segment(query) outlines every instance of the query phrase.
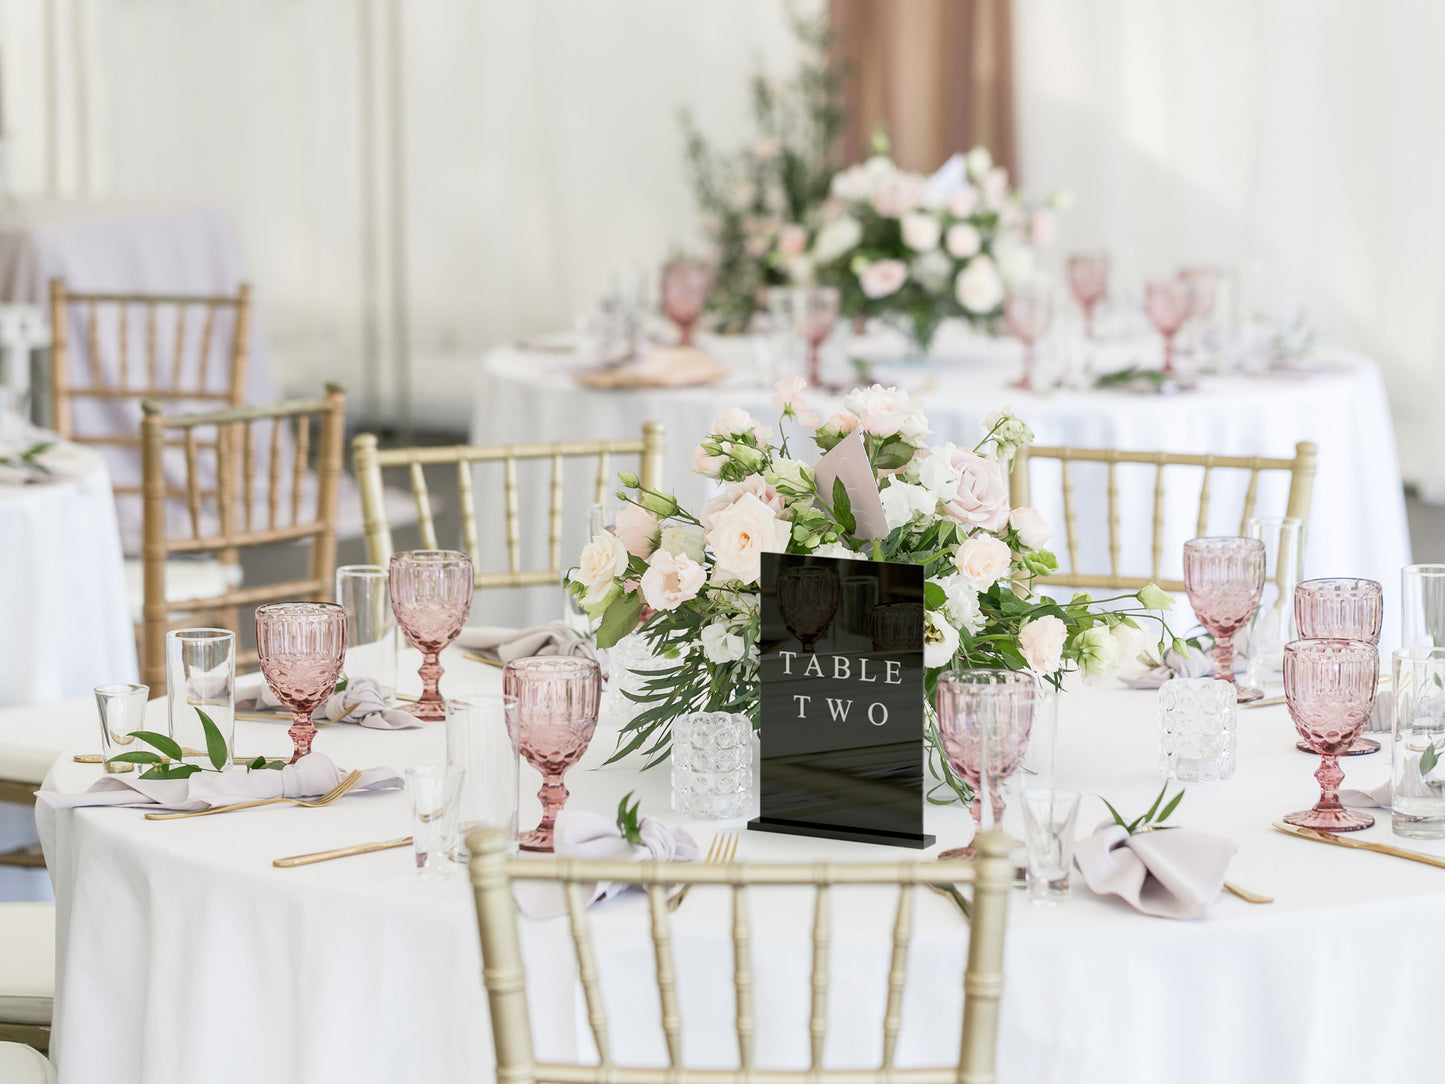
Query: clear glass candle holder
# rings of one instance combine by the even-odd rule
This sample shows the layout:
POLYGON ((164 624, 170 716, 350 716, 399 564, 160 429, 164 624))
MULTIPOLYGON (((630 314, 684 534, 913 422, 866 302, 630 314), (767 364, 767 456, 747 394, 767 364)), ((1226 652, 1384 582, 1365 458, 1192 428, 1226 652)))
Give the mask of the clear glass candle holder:
POLYGON ((389 592, 389 569, 375 565, 349 565, 338 568, 335 575, 335 597, 346 613, 347 644, 343 672, 349 678, 365 677, 374 680, 381 689, 385 704, 395 705, 398 662, 398 635, 389 592))
POLYGON ((518 786, 520 761, 515 697, 497 695, 450 698, 446 704, 447 764, 464 771, 460 801, 459 830, 464 835, 477 828, 497 829, 504 833, 513 854, 518 848, 518 786))
POLYGON ((150 690, 145 684, 101 684, 94 688, 101 728, 101 753, 106 773, 115 774, 133 771, 135 766, 129 763, 110 763, 110 758, 127 752, 136 739, 130 736, 136 731, 145 729, 145 710, 150 690))
POLYGON ((1159 731, 1158 764, 1161 775, 1167 780, 1202 782, 1224 780, 1232 777, 1236 769, 1236 693, 1233 683, 1211 678, 1173 678, 1162 685, 1159 691, 1159 731))
POLYGON ((1027 881, 1030 898, 1037 902, 1056 902, 1068 896, 1080 796, 1077 792, 1033 789, 1024 792, 1022 801, 1027 861, 1027 881))
POLYGON ((675 812, 694 819, 722 820, 744 817, 751 808, 755 782, 753 774, 753 728, 749 716, 740 713, 699 712, 684 714, 673 721, 671 759, 672 807, 675 812))
POLYGON ((1391 791, 1392 826, 1396 835, 1412 838, 1431 839, 1445 838, 1445 648, 1402 648, 1393 654, 1392 786, 1391 791))
POLYGON ((438 766, 416 766, 405 769, 405 780, 413 811, 413 843, 418 874, 424 878, 442 878, 451 876, 461 868, 459 826, 460 797, 464 774, 462 769, 448 765, 438 766))
POLYGON ((203 711, 219 730, 226 744, 228 755, 234 754, 236 637, 233 631, 211 628, 170 630, 166 635, 166 669, 169 736, 183 747, 186 759, 208 764, 206 735, 199 713, 203 711))

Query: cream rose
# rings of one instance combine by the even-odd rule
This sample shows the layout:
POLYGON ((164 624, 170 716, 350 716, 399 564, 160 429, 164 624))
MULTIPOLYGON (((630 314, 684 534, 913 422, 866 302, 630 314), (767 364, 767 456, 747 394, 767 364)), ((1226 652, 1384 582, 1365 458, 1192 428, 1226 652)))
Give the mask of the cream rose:
POLYGON ((593 605, 607 594, 616 579, 624 574, 628 567, 629 553, 621 540, 610 532, 603 531, 595 536, 582 550, 579 560, 579 567, 572 572, 573 580, 584 585, 587 590, 582 605, 593 605))
POLYGON ((1005 292, 1004 284, 992 259, 986 256, 978 256, 970 260, 955 280, 955 294, 960 304, 966 311, 976 314, 992 313, 1003 301, 1005 292))
POLYGON ((647 558, 657 546, 660 529, 659 522, 651 513, 633 504, 626 504, 617 514, 613 532, 630 553, 641 558, 647 558))
POLYGON ((1067 630, 1063 621, 1051 614, 1026 622, 1020 630, 1018 640, 1019 648, 1032 671, 1042 676, 1053 674, 1060 668, 1067 630))
POLYGON ((751 492, 744 493, 729 505, 715 512, 706 539, 714 554, 715 569, 746 584, 756 583, 760 574, 760 557, 763 552, 784 552, 790 537, 792 524, 779 518, 773 509, 751 492))
POLYGON ((1020 507, 1012 510, 1009 515, 1009 525, 1017 532, 1020 542, 1029 549, 1039 549, 1048 543, 1051 532, 1045 519, 1036 509, 1029 507, 1020 507))
POLYGON ((782 227, 778 234, 777 247, 784 256, 791 259, 801 256, 807 249, 807 230, 802 226, 795 223, 790 223, 782 227))
POLYGON ((935 215, 923 213, 910 213, 903 216, 900 222, 902 240, 907 247, 921 253, 935 250, 939 243, 941 232, 941 223, 935 215))
POLYGON ((950 255, 957 259, 967 259, 976 255, 981 250, 981 236, 975 227, 967 223, 958 223, 948 229, 945 240, 945 248, 950 255))
POLYGON ((1007 522, 1009 513, 1009 488, 1007 475, 1002 463, 949 443, 944 449, 950 464, 959 474, 958 486, 953 497, 946 502, 943 514, 949 519, 991 532, 1001 530, 1007 522))
POLYGON ((817 264, 822 265, 828 264, 838 259, 854 249, 862 239, 862 227, 856 219, 848 215, 843 215, 825 224, 820 230, 815 240, 813 248, 813 257, 817 264))
POLYGON ((966 539, 955 553, 954 562, 959 573, 975 591, 982 592, 990 589, 1001 579, 1007 575, 1012 559, 1012 552, 1006 544, 995 537, 985 535, 966 539))
POLYGON ((857 388, 847 394, 844 400, 844 407, 858 418, 864 431, 872 435, 884 437, 897 434, 905 421, 917 411, 908 393, 901 389, 875 384, 867 388, 857 388))
POLYGON ((777 515, 782 515, 786 504, 781 494, 761 475, 750 475, 738 482, 730 483, 723 492, 706 503, 699 517, 703 528, 710 530, 714 524, 719 513, 729 507, 745 494, 750 494, 766 505, 777 515))
POLYGON ((863 268, 858 275, 860 287, 865 296, 871 299, 879 299, 897 292, 907 279, 907 266, 900 260, 887 259, 876 261, 863 268))
POLYGON ((706 573, 700 565, 687 556, 674 554, 665 549, 658 549, 648 561, 648 568, 641 578, 641 589, 645 602, 654 609, 662 611, 673 611, 681 604, 696 597, 706 580, 706 573))

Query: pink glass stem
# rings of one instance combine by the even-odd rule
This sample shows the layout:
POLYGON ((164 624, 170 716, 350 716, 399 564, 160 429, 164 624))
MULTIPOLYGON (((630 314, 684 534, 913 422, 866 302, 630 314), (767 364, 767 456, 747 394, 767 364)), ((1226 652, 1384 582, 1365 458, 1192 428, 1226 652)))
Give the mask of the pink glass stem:
POLYGON ((1224 636, 1217 636, 1211 653, 1215 664, 1215 679, 1237 684, 1234 672, 1234 649, 1232 637, 1224 636))
POLYGON ((678 322, 679 334, 679 340, 678 345, 683 347, 692 346, 694 324, 691 322, 684 323, 678 322))
POLYGON ((419 719, 426 721, 443 721, 445 717, 445 703, 439 692, 439 682, 444 670, 439 661, 439 652, 423 652, 423 661, 418 672, 423 684, 423 691, 415 704, 411 706, 408 710, 419 719))
POLYGON ((316 729, 312 720, 312 715, 310 711, 304 712, 292 711, 293 724, 287 732, 293 741, 294 751, 290 763, 294 764, 300 759, 310 753, 313 740, 316 734, 316 729))
POLYGON ((1094 326, 1094 303, 1090 302, 1082 306, 1084 320, 1085 336, 1090 340, 1095 339, 1094 326))
POLYGON ((1034 346, 1032 342, 1024 342, 1024 348, 1022 374, 1021 379, 1014 385, 1023 390, 1032 390, 1033 386, 1032 379, 1032 373, 1034 362, 1034 346))
POLYGON ((807 365, 808 369, 808 382, 810 386, 821 387, 820 362, 820 353, 819 349, 820 343, 811 341, 808 345, 807 365))
POLYGON ((552 846, 556 817, 562 810, 571 794, 564 784, 564 778, 562 774, 552 775, 544 775, 543 785, 536 795, 543 807, 543 814, 536 828, 527 834, 532 845, 529 849, 551 850, 552 846))
POLYGON ((1338 765, 1338 756, 1326 755, 1321 757, 1321 764, 1314 774, 1321 787, 1321 797, 1315 809, 1322 810, 1335 810, 1343 808, 1338 799, 1338 789, 1345 775, 1338 765))
POLYGON ((1164 363, 1161 371, 1165 374, 1172 374, 1174 371, 1174 336, 1170 334, 1164 336, 1164 363))

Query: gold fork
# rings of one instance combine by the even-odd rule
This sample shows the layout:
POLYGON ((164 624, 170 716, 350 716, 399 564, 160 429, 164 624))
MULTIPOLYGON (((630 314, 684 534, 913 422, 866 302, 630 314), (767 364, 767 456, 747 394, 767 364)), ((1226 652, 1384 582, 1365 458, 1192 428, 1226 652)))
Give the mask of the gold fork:
MULTIPOLYGON (((718 833, 713 839, 704 860, 704 864, 727 864, 735 860, 739 839, 736 833, 718 833)), ((692 886, 689 882, 677 894, 668 901, 668 912, 675 912, 679 907, 692 886)))
POLYGON ((347 793, 360 781, 362 774, 360 770, 353 770, 331 790, 314 800, 304 800, 286 797, 278 797, 210 808, 203 810, 146 814, 146 819, 157 820, 180 819, 207 815, 263 806, 269 804, 285 802, 308 808, 319 808, 331 804, 347 793))

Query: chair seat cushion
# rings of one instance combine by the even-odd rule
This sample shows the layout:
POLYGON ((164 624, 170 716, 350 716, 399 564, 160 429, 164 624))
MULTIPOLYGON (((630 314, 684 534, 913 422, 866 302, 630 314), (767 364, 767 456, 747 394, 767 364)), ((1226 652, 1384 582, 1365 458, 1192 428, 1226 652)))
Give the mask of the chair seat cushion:
POLYGON ((82 733, 93 730, 97 753, 100 741, 99 725, 94 696, 88 695, 78 699, 43 705, 14 706, 0 709, 0 779, 39 785, 57 757, 82 733))
MULTIPOLYGON (((227 565, 216 559, 172 558, 166 563, 166 601, 172 604, 218 596, 240 585, 242 572, 239 566, 227 565)), ((127 591, 134 623, 138 625, 142 623, 144 594, 142 560, 133 558, 125 560, 124 569, 127 591)))
POLYGON ((32 1048, 19 1043, 0 1042, 0 1080, 8 1084, 55 1084, 57 1078, 54 1068, 47 1058, 32 1048))
MULTIPOLYGON (((0 907, 0 1023, 47 1025, 51 1024, 54 996, 55 909, 50 903, 2 903, 0 907)), ((0 1080, 9 1080, 0 1070, 0 1080)))

